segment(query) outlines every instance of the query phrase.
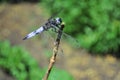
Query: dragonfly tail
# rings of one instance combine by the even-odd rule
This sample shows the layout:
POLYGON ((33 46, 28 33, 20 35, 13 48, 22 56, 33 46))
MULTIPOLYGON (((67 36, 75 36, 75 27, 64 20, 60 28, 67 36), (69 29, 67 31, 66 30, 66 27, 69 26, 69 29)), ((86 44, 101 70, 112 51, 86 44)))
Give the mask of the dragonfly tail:
POLYGON ((27 38, 27 36, 22 39, 24 40, 28 39, 27 38))

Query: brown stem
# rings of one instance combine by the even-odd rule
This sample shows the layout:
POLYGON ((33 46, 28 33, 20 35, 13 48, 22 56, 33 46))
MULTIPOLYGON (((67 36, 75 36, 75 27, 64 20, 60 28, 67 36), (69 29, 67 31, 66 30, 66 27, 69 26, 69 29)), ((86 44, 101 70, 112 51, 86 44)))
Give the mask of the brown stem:
POLYGON ((56 58, 58 51, 59 46, 61 37, 62 36, 62 32, 64 28, 64 24, 62 24, 59 31, 58 32, 57 37, 54 43, 53 54, 50 60, 50 61, 47 72, 46 73, 43 79, 43 80, 47 80, 51 71, 52 68, 56 60, 56 58))

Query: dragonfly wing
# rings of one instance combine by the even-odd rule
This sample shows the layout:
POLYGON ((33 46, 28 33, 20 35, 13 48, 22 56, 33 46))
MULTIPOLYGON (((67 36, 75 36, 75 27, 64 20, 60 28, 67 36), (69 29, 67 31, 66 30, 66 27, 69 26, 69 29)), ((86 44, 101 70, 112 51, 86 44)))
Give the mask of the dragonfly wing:
MULTIPOLYGON (((62 33, 62 39, 68 42, 75 47, 78 48, 80 47, 80 44, 78 40, 74 38, 70 35, 63 32, 62 33)), ((59 31, 59 27, 53 26, 54 28, 53 27, 54 30, 52 31, 57 32, 59 31)))
POLYGON ((81 46, 78 40, 73 37, 70 35, 63 32, 62 38, 64 38, 64 40, 65 40, 72 45, 77 48, 79 48, 81 46))
POLYGON ((45 28, 41 27, 40 28, 30 33, 24 38, 22 39, 24 40, 28 39, 44 31, 44 29, 45 28))

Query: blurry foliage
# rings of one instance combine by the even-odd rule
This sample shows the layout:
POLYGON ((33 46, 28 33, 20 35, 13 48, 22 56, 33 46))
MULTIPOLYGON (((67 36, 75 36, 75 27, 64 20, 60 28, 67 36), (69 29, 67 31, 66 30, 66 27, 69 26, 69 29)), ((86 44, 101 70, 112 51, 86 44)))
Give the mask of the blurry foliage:
POLYGON ((40 80, 42 78, 41 71, 37 63, 28 53, 27 51, 22 48, 17 46, 11 47, 9 42, 7 41, 3 42, 0 42, 0 67, 5 70, 8 74, 12 75, 18 80, 40 80))
POLYGON ((46 5, 48 10, 50 10, 51 14, 53 15, 58 12, 58 16, 63 18, 63 22, 64 20, 66 24, 66 28, 65 31, 76 37, 79 41, 81 46, 85 48, 94 53, 102 53, 100 54, 107 53, 113 53, 117 54, 118 51, 119 53, 120 43, 120 9, 119 11, 120 5, 120 1, 118 0, 78 0, 80 1, 72 0, 63 0, 65 1, 59 0, 43 0, 44 5, 46 5), (60 11, 60 15, 59 13, 60 11))
MULTIPOLYGON (((0 68, 4 70, 7 74, 11 75, 17 80, 42 80, 42 78, 44 75, 46 71, 46 69, 40 69, 40 68, 35 60, 30 56, 28 52, 21 47, 15 46, 11 46, 9 42, 7 41, 2 42, 1 40, 0 45, 0 68)), ((70 74, 65 71, 55 68, 54 68, 50 75, 49 80, 54 80, 52 79, 59 80, 73 80, 73 78, 70 74)))

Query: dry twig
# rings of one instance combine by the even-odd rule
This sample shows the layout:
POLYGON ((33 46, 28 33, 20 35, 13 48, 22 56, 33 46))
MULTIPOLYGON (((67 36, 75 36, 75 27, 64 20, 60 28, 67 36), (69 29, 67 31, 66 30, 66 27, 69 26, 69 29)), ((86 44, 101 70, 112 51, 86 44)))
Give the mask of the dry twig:
POLYGON ((51 71, 52 68, 56 60, 56 58, 58 51, 59 46, 61 37, 62 36, 62 32, 64 28, 64 24, 65 23, 61 24, 60 30, 58 32, 57 37, 55 41, 53 50, 53 54, 50 60, 50 61, 47 72, 46 73, 43 79, 43 80, 47 80, 51 71))

